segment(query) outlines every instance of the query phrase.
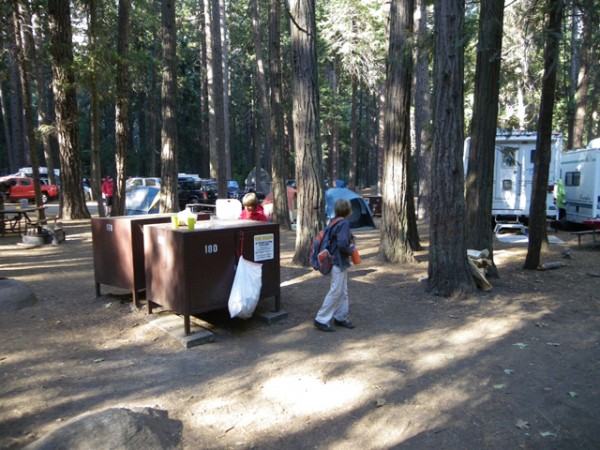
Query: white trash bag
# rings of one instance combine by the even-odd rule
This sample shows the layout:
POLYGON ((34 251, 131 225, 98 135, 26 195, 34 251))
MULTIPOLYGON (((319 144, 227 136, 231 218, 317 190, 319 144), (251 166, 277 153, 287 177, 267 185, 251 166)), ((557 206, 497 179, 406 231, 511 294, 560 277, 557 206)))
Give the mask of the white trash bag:
POLYGON ((228 303, 228 306, 231 318, 238 317, 242 319, 247 319, 251 317, 258 303, 262 285, 262 264, 246 260, 240 256, 228 303))

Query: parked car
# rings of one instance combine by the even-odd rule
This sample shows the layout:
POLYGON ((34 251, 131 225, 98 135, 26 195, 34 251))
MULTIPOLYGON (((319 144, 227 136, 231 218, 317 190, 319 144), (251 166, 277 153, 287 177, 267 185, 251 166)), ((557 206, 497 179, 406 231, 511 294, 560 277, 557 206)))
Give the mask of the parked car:
POLYGON ((187 205, 191 204, 212 205, 216 205, 217 193, 217 189, 216 182, 195 177, 188 176, 178 178, 178 190, 179 206, 181 210, 185 209, 187 205))
POLYGON ((151 186, 160 188, 161 184, 161 179, 157 177, 133 177, 126 180, 126 192, 127 192, 139 186, 151 186))
MULTIPOLYGON (((16 201, 22 199, 26 199, 31 201, 35 201, 34 180, 30 177, 11 176, 0 178, 1 181, 8 185, 9 189, 7 197, 7 201, 16 201)), ((40 185, 42 193, 42 202, 46 203, 50 200, 57 198, 59 194, 59 190, 58 186, 50 184, 45 184, 41 180, 40 185)))
POLYGON ((239 198, 242 193, 242 191, 237 181, 235 180, 227 180, 227 194, 228 198, 239 199, 239 198))

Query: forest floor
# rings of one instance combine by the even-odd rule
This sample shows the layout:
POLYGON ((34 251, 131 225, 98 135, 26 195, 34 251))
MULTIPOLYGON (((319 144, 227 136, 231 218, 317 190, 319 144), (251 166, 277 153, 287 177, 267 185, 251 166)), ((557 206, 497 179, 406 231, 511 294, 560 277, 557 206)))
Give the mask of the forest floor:
POLYGON ((291 264, 295 233, 281 233, 281 299, 287 318, 269 325, 257 320, 229 319, 226 311, 201 316, 201 323, 215 333, 214 342, 188 349, 149 322, 144 307, 136 311, 127 292, 103 285, 103 296, 95 297, 90 221, 65 222, 67 240, 58 246, 24 248, 15 235, 0 238, 0 276, 24 281, 40 300, 32 307, 0 315, 0 448, 20 448, 82 413, 113 408, 149 407, 164 411, 179 427, 170 430, 181 449, 279 449, 286 448, 351 449, 423 448, 470 449, 600 449, 600 248, 592 248, 590 236, 583 238, 581 247, 570 233, 560 230, 557 235, 563 242, 544 251, 543 262, 561 261, 565 267, 546 271, 523 271, 526 245, 495 242, 494 252, 500 278, 490 280, 494 289, 460 300, 430 296, 419 278, 427 275, 428 227, 419 225, 423 250, 416 253, 416 263, 400 265, 381 264, 373 258, 379 247, 379 230, 355 232, 364 263, 350 269, 350 314, 357 327, 324 334, 311 324, 328 288, 329 278, 291 264))

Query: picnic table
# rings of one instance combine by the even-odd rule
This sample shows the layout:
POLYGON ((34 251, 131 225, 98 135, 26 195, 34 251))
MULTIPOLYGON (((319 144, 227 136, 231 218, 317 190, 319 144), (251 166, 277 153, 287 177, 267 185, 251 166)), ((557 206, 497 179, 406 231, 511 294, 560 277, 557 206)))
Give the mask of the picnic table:
POLYGON ((33 213, 37 213, 38 211, 45 210, 47 206, 30 206, 23 208, 18 204, 5 203, 4 208, 0 209, 0 235, 4 235, 8 231, 15 233, 21 233, 21 227, 23 223, 27 228, 27 225, 34 225, 38 224, 37 218, 34 219, 28 214, 33 213))

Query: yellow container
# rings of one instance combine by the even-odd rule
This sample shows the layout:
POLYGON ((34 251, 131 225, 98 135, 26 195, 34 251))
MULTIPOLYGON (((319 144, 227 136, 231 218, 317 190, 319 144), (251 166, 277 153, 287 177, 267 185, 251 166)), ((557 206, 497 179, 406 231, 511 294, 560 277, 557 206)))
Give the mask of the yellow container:
POLYGON ((173 229, 177 229, 179 225, 179 219, 177 215, 175 215, 171 217, 171 220, 173 229))

